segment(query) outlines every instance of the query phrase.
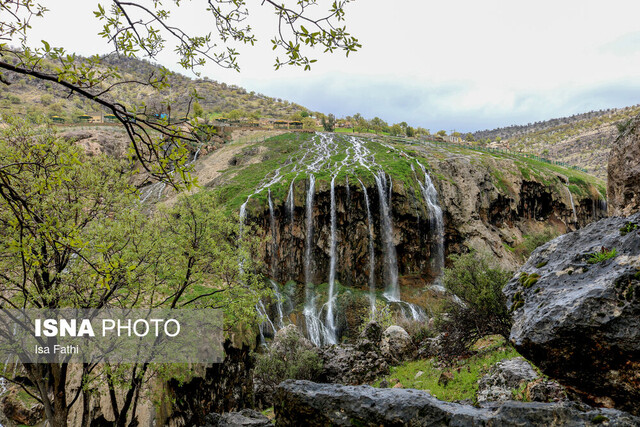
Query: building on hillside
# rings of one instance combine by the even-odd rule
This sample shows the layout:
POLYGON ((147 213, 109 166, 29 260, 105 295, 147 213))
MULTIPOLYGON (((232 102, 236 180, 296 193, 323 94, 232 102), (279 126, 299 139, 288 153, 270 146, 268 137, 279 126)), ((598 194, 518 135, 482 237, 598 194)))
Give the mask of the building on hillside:
POLYGON ((443 137, 444 141, 452 143, 460 143, 462 142, 462 138, 457 136, 446 135, 443 137))
POLYGON ((289 129, 302 129, 303 127, 303 123, 300 121, 291 121, 289 124, 289 129))
POLYGON ((53 123, 64 123, 65 121, 65 119, 59 116, 55 115, 50 117, 53 123))
POLYGON ((115 115, 111 114, 105 114, 104 117, 104 122, 107 123, 112 123, 117 121, 117 119, 115 115))
POLYGON ((83 115, 79 115, 75 118, 77 118, 78 122, 85 123, 87 123, 91 121, 93 117, 89 115, 85 114, 81 114, 83 115))
POLYGON ((90 115, 91 118, 89 120, 90 123, 102 123, 103 121, 102 114, 93 114, 95 115, 90 115))
POLYGON ((277 120, 273 123, 274 128, 279 129, 289 129, 289 121, 277 120))

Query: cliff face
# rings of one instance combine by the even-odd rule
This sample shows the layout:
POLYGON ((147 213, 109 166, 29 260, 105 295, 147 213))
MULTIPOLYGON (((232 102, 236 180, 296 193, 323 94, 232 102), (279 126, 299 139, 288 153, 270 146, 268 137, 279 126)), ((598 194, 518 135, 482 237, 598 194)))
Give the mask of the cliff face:
POLYGON ((610 204, 609 209, 610 215, 618 215, 627 216, 640 210, 640 116, 636 116, 630 123, 625 131, 619 136, 611 150, 609 159, 608 172, 608 186, 607 191, 610 204))
MULTIPOLYGON (((470 151, 464 156, 417 147, 412 153, 419 158, 423 156, 429 161, 429 172, 437 192, 438 201, 443 211, 445 256, 476 249, 491 253, 503 267, 513 269, 524 261, 514 249, 531 235, 546 231, 556 235, 574 230, 606 215, 606 203, 594 185, 586 183, 580 187, 566 183, 575 179, 556 170, 531 172, 517 160, 490 156, 470 151)), ((368 288, 370 258, 367 207, 371 215, 374 247, 374 276, 377 289, 384 284, 385 253, 379 189, 372 180, 361 184, 351 176, 349 182, 342 180, 335 182, 336 246, 337 254, 336 279, 341 285, 363 289, 368 288)), ((306 210, 309 182, 300 180, 293 184, 293 216, 284 196, 272 195, 273 221, 267 202, 249 212, 247 221, 255 223, 261 235, 270 239, 263 246, 265 273, 278 283, 305 282, 305 244, 307 236, 306 210)), ((398 272, 405 284, 424 284, 437 276, 441 267, 435 260, 439 238, 422 193, 390 173, 390 203, 398 272)), ((329 182, 317 181, 314 192, 310 279, 313 284, 326 283, 330 274, 331 240, 331 199, 329 182)))

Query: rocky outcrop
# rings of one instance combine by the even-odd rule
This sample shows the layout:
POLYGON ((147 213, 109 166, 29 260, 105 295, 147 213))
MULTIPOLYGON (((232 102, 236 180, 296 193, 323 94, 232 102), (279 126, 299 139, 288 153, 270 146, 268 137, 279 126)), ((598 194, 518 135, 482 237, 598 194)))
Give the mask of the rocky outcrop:
POLYGON ((383 332, 380 346, 382 353, 387 359, 399 362, 413 358, 415 356, 416 350, 412 340, 408 333, 402 328, 402 327, 395 325, 390 326, 383 332))
POLYGON ((206 414, 236 411, 253 406, 253 378, 252 371, 253 367, 252 348, 244 344, 238 347, 228 340, 224 343, 225 357, 224 362, 203 367, 205 371, 186 383, 175 380, 169 380, 167 393, 175 403, 167 419, 159 419, 157 423, 168 423, 168 420, 175 420, 182 425, 202 425, 206 414))
POLYGON ((608 189, 609 215, 628 215, 640 211, 640 116, 636 116, 616 140, 610 152, 608 167, 608 189))
POLYGON ((320 355, 323 360, 323 369, 322 380, 331 383, 349 384, 353 385, 369 383, 384 375, 389 374, 389 361, 380 351, 381 346, 382 332, 380 326, 375 322, 370 322, 365 327, 354 345, 347 344, 339 346, 334 346, 318 349, 320 355))
POLYGON ((640 398, 640 270, 640 213, 627 218, 608 218, 592 224, 578 231, 564 235, 537 249, 519 273, 504 288, 514 320, 510 338, 519 352, 534 363, 546 374, 567 386, 570 391, 595 404, 615 407, 640 415, 637 403, 640 398))
POLYGON ((312 383, 307 381, 288 381, 281 383, 277 390, 275 410, 277 426, 380 426, 544 426, 559 425, 588 426, 604 422, 611 426, 640 426, 640 418, 613 409, 597 409, 572 403, 527 403, 510 401, 499 404, 488 404, 479 408, 468 405, 440 401, 424 391, 405 389, 378 389, 368 386, 348 386, 312 383))
POLYGON ((269 427, 273 425, 268 417, 252 409, 245 409, 238 412, 233 412, 221 414, 215 413, 208 414, 205 418, 205 423, 202 427, 269 427))
POLYGON ((502 401, 511 400, 513 397, 512 391, 518 389, 522 384, 537 379, 538 375, 527 361, 520 357, 518 358, 502 360, 492 367, 490 372, 480 379, 477 394, 477 399, 478 403, 490 401, 502 401))

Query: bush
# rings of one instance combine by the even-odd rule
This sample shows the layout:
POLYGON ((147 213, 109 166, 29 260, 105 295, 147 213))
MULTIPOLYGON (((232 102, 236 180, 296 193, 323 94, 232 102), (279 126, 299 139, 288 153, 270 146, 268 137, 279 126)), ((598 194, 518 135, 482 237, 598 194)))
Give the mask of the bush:
POLYGON ((308 380, 312 381, 317 380, 323 369, 323 363, 321 358, 313 349, 310 343, 301 336, 294 328, 282 330, 282 334, 276 337, 268 351, 257 355, 254 376, 267 395, 272 396, 278 384, 287 379, 308 380))
POLYGON ((480 338, 490 335, 500 335, 508 339, 511 327, 511 317, 507 309, 505 297, 502 293, 502 289, 514 273, 491 266, 488 256, 474 251, 468 254, 451 256, 453 263, 452 267, 445 270, 444 281, 445 288, 459 298, 458 302, 453 301, 447 305, 447 314, 441 317, 437 322, 439 330, 444 333, 442 341, 443 352, 447 355, 459 355, 467 353, 472 344, 480 338))

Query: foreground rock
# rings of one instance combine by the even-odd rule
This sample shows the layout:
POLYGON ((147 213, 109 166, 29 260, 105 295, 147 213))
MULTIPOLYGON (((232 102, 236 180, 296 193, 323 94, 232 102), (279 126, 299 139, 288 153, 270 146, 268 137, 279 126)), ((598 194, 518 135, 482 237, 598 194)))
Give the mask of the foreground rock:
POLYGON ((562 236, 537 249, 522 269, 522 273, 510 281, 504 289, 510 308, 514 310, 514 322, 510 338, 520 353, 533 362, 546 374, 556 379, 587 401, 599 405, 619 408, 639 415, 640 409, 637 403, 640 399, 640 286, 640 224, 640 213, 628 218, 609 218, 590 225, 579 231, 562 236), (598 262, 591 254, 598 253, 604 258, 602 250, 611 255, 615 248, 615 256, 598 262))
POLYGON ((640 211, 640 116, 634 118, 617 140, 611 149, 609 157, 607 189, 608 205, 610 215, 628 215, 640 211))
POLYGON ((537 379, 538 375, 527 361, 522 358, 516 358, 502 360, 492 367, 489 373, 480 379, 477 394, 477 402, 498 401, 504 401, 513 399, 512 390, 518 389, 522 384, 537 379))
POLYGON ((328 425, 345 426, 472 426, 543 426, 560 425, 585 426, 607 421, 609 426, 640 426, 640 418, 612 409, 596 409, 571 403, 526 403, 510 401, 499 404, 492 404, 479 408, 471 406, 440 401, 424 391, 405 389, 378 389, 368 386, 348 386, 312 383, 307 381, 297 381, 287 380, 277 388, 275 409, 277 426, 324 426, 328 425))
POLYGON ((323 360, 323 369, 322 380, 326 382, 355 385, 372 382, 380 376, 388 374, 389 370, 388 361, 380 350, 382 335, 381 327, 375 322, 369 322, 354 345, 332 346, 318 349, 320 356, 323 360))
POLYGON ((249 409, 245 409, 238 412, 234 412, 222 414, 212 413, 206 416, 205 420, 206 424, 202 427, 269 427, 273 425, 269 419, 269 418, 254 410, 249 409))

